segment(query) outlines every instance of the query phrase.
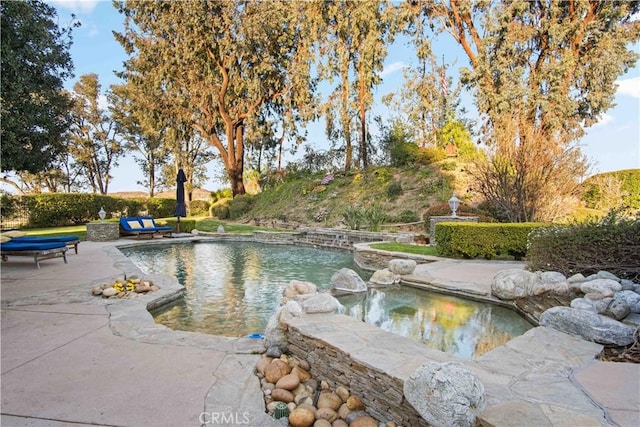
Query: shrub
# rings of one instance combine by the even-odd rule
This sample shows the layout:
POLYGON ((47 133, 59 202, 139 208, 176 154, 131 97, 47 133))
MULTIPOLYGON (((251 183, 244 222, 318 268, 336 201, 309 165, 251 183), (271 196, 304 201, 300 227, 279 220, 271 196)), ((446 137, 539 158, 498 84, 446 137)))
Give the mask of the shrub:
POLYGON ((482 257, 489 259, 499 255, 510 255, 519 260, 527 254, 527 239, 530 232, 534 229, 541 227, 545 224, 535 223, 512 223, 508 224, 490 223, 476 223, 445 222, 436 224, 435 236, 438 255, 468 258, 482 257))
POLYGON ((391 222, 396 223, 412 223, 420 221, 419 216, 414 212, 410 210, 404 210, 398 215, 394 217, 390 217, 387 219, 391 222))
POLYGON ((446 151, 444 149, 437 147, 429 147, 425 148, 421 148, 419 153, 418 160, 420 164, 429 164, 437 162, 446 159, 447 157, 446 151))
POLYGON ((528 269, 536 270, 558 271, 568 276, 578 273, 588 275, 603 270, 610 272, 621 278, 640 281, 640 269, 637 256, 640 252, 640 213, 636 213, 635 217, 623 217, 616 211, 611 211, 607 216, 601 219, 591 218, 585 221, 553 226, 537 230, 530 236, 528 255, 528 269))
POLYGON ((234 198, 229 205, 229 218, 233 220, 240 218, 251 210, 255 201, 251 195, 245 194, 243 195, 239 195, 234 198))
POLYGON ((129 211, 129 215, 137 215, 139 211, 146 210, 149 215, 155 217, 172 217, 176 206, 176 200, 168 198, 138 198, 132 200, 140 204, 141 208, 135 210, 129 211))
POLYGON ((391 183, 390 183, 387 188, 387 195, 391 200, 395 199, 402 194, 403 191, 402 186, 400 182, 395 181, 391 183))
POLYGON ((193 216, 199 216, 208 215, 209 213, 209 206, 210 208, 209 202, 202 200, 193 200, 190 205, 190 215, 193 216))
POLYGON ((418 161, 420 148, 416 144, 412 142, 400 142, 395 144, 390 147, 390 154, 391 164, 394 166, 400 166, 398 167, 406 166, 414 164, 418 161))
MULTIPOLYGON (((180 218, 180 226, 179 231, 182 233, 189 233, 196 228, 196 219, 188 219, 180 218)), ((178 223, 177 219, 166 219, 158 222, 159 224, 166 225, 173 227, 175 233, 178 231, 178 223)))
POLYGON ((230 215, 229 210, 229 206, 232 200, 233 199, 223 199, 216 202, 210 207, 210 216, 215 217, 222 220, 224 219, 228 219, 230 215))
POLYGON ((343 213, 343 217, 350 229, 355 230, 359 230, 362 225, 364 221, 364 214, 363 210, 359 207, 355 206, 348 206, 343 213))
POLYGON ((364 210, 363 215, 369 227, 368 227, 370 231, 380 231, 382 223, 384 222, 387 216, 385 211, 381 205, 373 204, 364 210))

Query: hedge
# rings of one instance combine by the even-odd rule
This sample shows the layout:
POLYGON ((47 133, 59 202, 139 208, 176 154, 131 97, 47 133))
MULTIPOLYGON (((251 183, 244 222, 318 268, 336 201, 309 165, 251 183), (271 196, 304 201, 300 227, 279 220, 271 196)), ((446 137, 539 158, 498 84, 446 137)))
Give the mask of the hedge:
POLYGON ((155 217, 166 217, 172 215, 176 203, 175 199, 151 198, 140 198, 124 199, 103 195, 83 193, 46 193, 33 195, 17 196, 11 196, 14 208, 19 206, 27 212, 28 220, 25 228, 39 228, 78 225, 93 221, 98 219, 98 212, 102 207, 107 213, 107 219, 119 214, 123 216, 134 216, 144 212, 148 215, 155 217))
POLYGON ((546 225, 539 223, 477 223, 444 222, 436 224, 435 232, 436 248, 439 255, 466 258, 482 257, 487 259, 491 259, 499 255, 511 255, 517 260, 522 259, 527 253, 527 245, 528 237, 531 231, 546 225))

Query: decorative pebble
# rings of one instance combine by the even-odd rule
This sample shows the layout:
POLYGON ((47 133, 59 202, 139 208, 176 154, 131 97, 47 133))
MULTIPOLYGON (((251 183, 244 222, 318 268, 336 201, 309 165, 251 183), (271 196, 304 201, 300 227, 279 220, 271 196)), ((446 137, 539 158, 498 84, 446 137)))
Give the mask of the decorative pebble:
POLYGON ((293 427, 308 427, 312 426, 315 420, 315 414, 313 410, 303 407, 299 406, 291 412, 289 416, 289 424, 293 427))
POLYGON ((349 391, 346 387, 342 386, 338 386, 335 391, 336 394, 341 398, 343 402, 346 402, 349 396, 349 391))
POLYGON ((284 376, 278 380, 275 386, 279 388, 291 391, 295 389, 300 383, 299 377, 295 374, 291 373, 284 376))
POLYGON ((274 388, 271 392, 271 396, 274 400, 287 403, 292 402, 294 401, 294 397, 292 393, 289 391, 284 389, 278 388, 274 388))
POLYGON ((320 393, 317 404, 317 408, 330 408, 337 411, 343 403, 339 396, 334 393, 330 391, 324 391, 320 393))
POLYGON ((356 396, 349 396, 346 402, 348 408, 353 411, 361 410, 365 410, 365 406, 361 399, 356 396))
POLYGON ((114 296, 118 294, 118 291, 115 289, 111 287, 103 290, 102 295, 103 297, 108 298, 112 296, 114 296))

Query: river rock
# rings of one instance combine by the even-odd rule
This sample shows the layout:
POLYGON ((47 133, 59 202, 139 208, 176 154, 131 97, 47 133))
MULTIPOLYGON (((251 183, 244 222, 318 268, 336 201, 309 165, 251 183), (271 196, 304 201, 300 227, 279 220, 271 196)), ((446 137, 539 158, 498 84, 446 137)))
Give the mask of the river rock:
POLYGON ((118 292, 115 288, 111 287, 103 290, 102 295, 103 297, 108 298, 114 296, 118 294, 118 292))
POLYGON ((334 409, 326 407, 322 407, 317 409, 316 414, 315 412, 316 419, 323 419, 329 421, 327 422, 332 422, 336 420, 338 418, 338 414, 337 413, 334 409))
POLYGON ((413 273, 415 269, 417 264, 415 260, 405 259, 391 259, 388 264, 388 269, 393 273, 399 275, 409 275, 413 273))
POLYGON ((341 399, 344 402, 346 402, 349 396, 349 391, 346 387, 341 385, 336 387, 335 392, 341 399))
POLYGON ((266 381, 275 384, 284 376, 290 373, 291 369, 287 363, 279 359, 274 359, 267 367, 265 370, 265 377, 266 381))
POLYGON ((346 403, 343 403, 338 410, 338 414, 341 419, 347 419, 348 415, 352 412, 348 407, 346 403))
POLYGON ((534 273, 518 269, 511 269, 498 272, 494 277, 491 287, 492 294, 498 298, 505 300, 511 300, 528 296, 533 295, 532 289, 540 282, 538 276, 534 273))
POLYGON ((311 378, 311 376, 309 372, 303 369, 299 366, 295 366, 292 370, 292 374, 294 374, 299 378, 300 382, 305 382, 311 378))
POLYGON ((308 427, 312 426, 315 420, 315 413, 313 410, 303 406, 299 406, 290 413, 288 418, 289 424, 293 427, 308 427))
POLYGON ((593 311, 595 312, 595 309, 593 305, 592 301, 586 298, 576 298, 571 301, 570 306, 573 308, 584 310, 593 311))
POLYGON ((581 284, 580 289, 583 293, 596 292, 601 294, 607 297, 613 296, 616 291, 621 291, 621 285, 617 281, 610 279, 596 279, 592 280, 589 280, 581 284))
POLYGON ((256 364, 256 371, 264 376, 265 370, 270 363, 274 360, 270 357, 264 356, 259 359, 258 360, 256 364))
POLYGON ((610 300, 602 312, 599 313, 612 318, 616 320, 621 320, 625 318, 631 312, 628 304, 624 300, 620 299, 611 298, 610 300))
POLYGON ((289 391, 284 389, 278 388, 274 388, 271 393, 271 397, 276 401, 284 402, 286 403, 293 402, 294 398, 293 394, 289 391))
POLYGON ((640 294, 633 291, 627 290, 623 290, 614 294, 614 299, 624 301, 629 307, 631 312, 636 313, 640 313, 640 294))
POLYGON ((354 411, 349 413, 345 419, 346 422, 350 425, 357 418, 369 416, 369 414, 364 411, 354 411))
POLYGON ((313 427, 332 427, 332 423, 324 419, 318 419, 314 422, 313 427))
POLYGON ((561 273, 560 272, 550 271, 546 271, 544 272, 538 272, 538 275, 541 282, 546 283, 562 283, 567 281, 566 277, 561 273))
POLYGON ((328 293, 319 293, 305 299, 302 303, 302 308, 304 312, 309 314, 314 313, 331 313, 335 312, 342 307, 339 301, 328 293))
POLYGON ((287 298, 294 298, 299 295, 312 294, 317 293, 317 286, 310 282, 301 281, 295 280, 291 280, 288 285, 283 292, 283 296, 287 298))
POLYGON ((361 399, 359 397, 355 396, 349 396, 346 401, 347 406, 350 410, 354 411, 361 410, 365 410, 365 405, 361 399))
POLYGON ((483 410, 485 403, 485 393, 484 386, 472 373, 469 369, 460 363, 440 363, 432 362, 419 366, 404 383, 404 394, 407 400, 428 423, 437 426, 473 426, 477 415, 483 410))
POLYGON ((91 290, 91 292, 92 294, 97 296, 102 294, 103 290, 104 289, 100 286, 94 286, 91 290))
POLYGON ((275 383, 276 388, 279 388, 290 391, 294 390, 300 383, 299 377, 295 373, 291 373, 284 376, 278 380, 276 384, 275 383))
POLYGON ((332 423, 332 427, 349 427, 347 423, 347 422, 342 419, 337 419, 332 423))
POLYGON ((605 345, 624 346, 631 344, 633 341, 634 328, 611 318, 589 311, 576 309, 569 307, 561 307, 559 306, 548 309, 540 315, 539 325, 549 327, 565 333, 580 337, 586 340, 605 345))
POLYGON ((372 417, 367 415, 368 416, 361 416, 354 419, 349 425, 351 427, 378 427, 379 425, 378 421, 376 420, 372 417))
POLYGON ((320 393, 317 404, 317 408, 330 408, 337 411, 343 403, 340 397, 334 393, 329 391, 324 391, 320 393))
POLYGON ((378 270, 374 272, 369 280, 369 283, 376 286, 392 286, 395 282, 395 277, 393 273, 388 269, 384 269, 382 270, 378 270))
POLYGON ((354 269, 342 268, 333 274, 331 278, 331 283, 333 288, 342 292, 358 293, 367 291, 367 285, 354 269))
POLYGON ((619 282, 620 282, 620 279, 614 274, 607 271, 599 271, 596 275, 597 278, 600 279, 606 279, 613 280, 619 282))

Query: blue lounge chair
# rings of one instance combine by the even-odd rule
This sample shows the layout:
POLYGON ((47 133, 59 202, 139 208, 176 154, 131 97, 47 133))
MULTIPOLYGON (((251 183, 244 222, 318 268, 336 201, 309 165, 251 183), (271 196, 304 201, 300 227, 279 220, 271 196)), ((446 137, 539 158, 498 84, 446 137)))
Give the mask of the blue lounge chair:
POLYGON ((139 237, 143 235, 150 235, 152 239, 156 233, 172 235, 173 227, 167 226, 158 226, 152 217, 144 216, 146 217, 120 217, 121 235, 135 235, 139 237))
POLYGON ((20 243, 41 243, 64 242, 69 248, 73 248, 75 250, 75 254, 78 254, 78 245, 80 241, 77 236, 63 236, 51 237, 25 236, 23 237, 16 237, 12 238, 11 242, 20 243))
POLYGON ((14 256, 33 256, 37 269, 41 268, 39 262, 41 260, 59 257, 63 257, 65 263, 67 263, 66 253, 68 249, 66 242, 30 243, 22 243, 11 241, 0 244, 0 250, 3 261, 7 261, 9 255, 14 256))

